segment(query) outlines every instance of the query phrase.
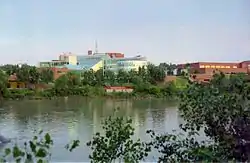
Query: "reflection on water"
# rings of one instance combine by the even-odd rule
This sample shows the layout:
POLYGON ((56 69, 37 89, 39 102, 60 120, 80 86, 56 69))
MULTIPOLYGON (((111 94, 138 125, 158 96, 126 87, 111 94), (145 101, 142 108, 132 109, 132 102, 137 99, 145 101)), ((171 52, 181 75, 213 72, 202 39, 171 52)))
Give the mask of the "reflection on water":
POLYGON ((160 100, 116 100, 96 98, 94 99, 78 97, 65 99, 65 98, 54 100, 32 101, 14 101, 5 103, 0 112, 0 132, 4 135, 11 138, 16 142, 21 143, 26 140, 31 138, 35 130, 43 129, 43 130, 52 134, 55 144, 53 151, 53 160, 58 161, 87 161, 88 159, 89 149, 85 146, 86 142, 90 140, 94 132, 102 132, 101 123, 108 115, 114 115, 114 109, 118 107, 120 108, 116 114, 119 116, 125 116, 133 118, 133 125, 135 128, 136 137, 143 139, 147 139, 145 132, 148 129, 153 129, 158 132, 170 132, 174 129, 178 129, 179 123, 179 119, 175 102, 160 100), (82 146, 72 153, 67 152, 64 148, 65 144, 71 140, 76 138, 81 140, 82 146))

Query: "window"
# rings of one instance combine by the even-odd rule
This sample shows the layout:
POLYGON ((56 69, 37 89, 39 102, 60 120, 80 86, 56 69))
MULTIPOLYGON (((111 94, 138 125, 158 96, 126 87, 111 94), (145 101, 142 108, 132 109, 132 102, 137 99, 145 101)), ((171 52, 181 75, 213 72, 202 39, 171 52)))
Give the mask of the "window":
POLYGON ((216 66, 216 68, 222 68, 220 66, 216 66))
POLYGON ((225 68, 225 66, 221 66, 221 68, 225 68))
POLYGON ((210 68, 210 65, 207 65, 204 67, 209 68, 210 68))
POLYGON ((226 66, 226 68, 230 68, 230 66, 226 66))
POLYGON ((237 66, 233 66, 233 68, 237 68, 237 66))
POLYGON ((204 65, 200 65, 200 68, 204 68, 205 66, 204 65))
POLYGON ((211 68, 215 68, 215 65, 212 65, 211 68))

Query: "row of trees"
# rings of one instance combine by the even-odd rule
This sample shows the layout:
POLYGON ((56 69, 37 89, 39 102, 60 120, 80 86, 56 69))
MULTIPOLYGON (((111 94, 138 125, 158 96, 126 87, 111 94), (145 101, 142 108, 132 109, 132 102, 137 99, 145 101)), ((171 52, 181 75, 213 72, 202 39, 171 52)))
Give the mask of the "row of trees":
POLYGON ((41 82, 48 83, 53 81, 53 72, 49 69, 42 69, 40 70, 35 67, 36 66, 24 65, 21 66, 17 65, 3 65, 5 66, 1 66, 0 69, 2 71, 9 77, 11 75, 16 75, 18 80, 18 81, 27 82, 35 84, 41 82))
POLYGON ((117 85, 133 83, 134 84, 138 84, 147 82, 153 84, 155 84, 159 82, 163 82, 165 78, 166 74, 165 75, 165 70, 159 66, 156 66, 151 64, 146 67, 142 67, 137 71, 132 70, 128 72, 127 72, 123 70, 119 70, 116 74, 112 71, 108 70, 104 71, 101 69, 95 72, 91 71, 93 70, 83 72, 81 75, 83 84, 95 86, 93 85, 117 85))
MULTIPOLYGON (((166 75, 173 75, 175 70, 177 66, 174 64, 170 64, 162 63, 158 66, 150 64, 146 67, 141 67, 138 72, 134 71, 128 72, 121 70, 116 74, 114 72, 107 70, 104 71, 101 69, 96 72, 92 71, 92 70, 80 72, 80 75, 75 75, 80 77, 83 85, 115 85, 127 83, 143 83, 147 82, 153 84, 163 81, 166 75)), ((53 72, 49 69, 38 69, 34 66, 24 65, 21 66, 17 65, 12 65, 8 64, 0 67, 0 70, 4 72, 8 76, 15 74, 19 81, 33 83, 35 84, 41 82, 46 83, 53 82, 53 72)))
POLYGON ((177 65, 176 64, 168 63, 170 64, 166 63, 160 63, 159 66, 160 67, 164 69, 166 71, 167 75, 174 75, 174 71, 177 69, 177 65))
MULTIPOLYGON (((122 117, 110 117, 103 123, 104 134, 96 133, 91 141, 86 144, 91 148, 90 160, 93 162, 112 162, 116 161, 125 162, 138 162, 145 159, 154 150, 158 151, 159 155, 158 162, 223 162, 238 161, 243 162, 250 161, 250 99, 249 95, 250 91, 250 87, 246 75, 232 75, 229 77, 222 74, 216 74, 211 82, 206 85, 195 83, 190 84, 188 88, 181 93, 180 100, 179 111, 181 115, 185 120, 185 123, 179 126, 183 131, 188 133, 186 136, 177 134, 157 134, 151 130, 146 131, 151 136, 151 140, 147 141, 137 140, 133 139, 134 133, 134 129, 131 124, 132 120, 122 117), (212 141, 197 141, 196 136, 203 132, 212 141)), ((20 155, 12 155, 17 159, 49 159, 50 154, 47 147, 50 147, 51 139, 47 133, 43 139, 41 139, 43 143, 39 143, 37 137, 29 143, 29 147, 33 153, 28 153, 16 147, 12 149, 6 149, 4 159, 13 152, 22 151, 20 155), (47 142, 47 145, 40 145, 47 142)), ((65 147, 70 151, 79 146, 79 141, 75 140, 65 147)))
MULTIPOLYGON (((81 75, 76 75, 79 73, 69 73, 71 74, 75 74, 76 78, 78 76, 82 79, 82 83, 86 85, 104 85, 105 83, 110 84, 115 84, 139 82, 149 82, 153 84, 155 84, 164 80, 165 76, 166 67, 162 66, 163 65, 157 66, 151 64, 146 67, 139 68, 139 72, 133 71, 128 72, 121 70, 116 74, 114 72, 107 70, 104 71, 101 69, 96 72, 92 70, 79 72, 80 74, 81 75)), ((49 69, 38 69, 34 66, 24 65, 21 66, 17 65, 5 65, 0 67, 0 71, 1 70, 8 76, 15 74, 17 77, 19 81, 25 82, 36 83, 43 82, 47 83, 53 81, 53 72, 49 69)))
MULTIPOLYGON (((19 65, 5 65, 0 67, 1 74, 3 74, 0 79, 1 80, 0 85, 2 97, 5 93, 3 92, 6 91, 8 77, 11 75, 16 75, 18 81, 35 84, 40 83, 47 83, 54 82, 54 87, 50 90, 44 92, 41 96, 51 97, 56 96, 79 95, 100 94, 100 95, 104 93, 103 86, 133 86, 137 92, 144 92, 158 96, 163 96, 171 94, 170 89, 164 90, 166 88, 159 88, 158 83, 163 83, 166 76, 166 72, 173 74, 172 69, 174 65, 161 64, 158 66, 150 64, 145 67, 140 67, 138 71, 132 70, 128 72, 123 70, 120 70, 116 73, 112 71, 108 70, 103 71, 103 68, 95 72, 93 70, 81 71, 72 71, 59 77, 59 78, 53 81, 53 72, 49 69, 37 69, 36 67, 27 65, 17 66, 19 65), (101 89, 91 89, 94 87, 98 87, 101 89)), ((18 90, 22 93, 22 97, 27 96, 24 94, 32 95, 35 93, 29 92, 22 92, 26 90, 18 90)), ((8 95, 9 98, 20 98, 17 90, 13 90, 15 95, 13 97, 8 95)))

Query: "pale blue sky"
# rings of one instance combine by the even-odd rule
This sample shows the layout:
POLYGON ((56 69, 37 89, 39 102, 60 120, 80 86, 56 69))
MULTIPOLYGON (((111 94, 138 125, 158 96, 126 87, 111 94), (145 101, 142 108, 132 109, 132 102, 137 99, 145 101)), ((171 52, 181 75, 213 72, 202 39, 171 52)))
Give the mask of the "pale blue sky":
POLYGON ((162 62, 222 61, 237 61, 250 59, 250 0, 0 0, 0 52, 1 58, 0 63, 5 63, 26 62, 34 64, 41 60, 47 60, 56 59, 59 53, 69 51, 80 54, 86 54, 89 48, 94 49, 94 39, 98 40, 99 51, 108 52, 123 52, 130 57, 138 52, 146 57, 153 62, 157 63, 162 62))

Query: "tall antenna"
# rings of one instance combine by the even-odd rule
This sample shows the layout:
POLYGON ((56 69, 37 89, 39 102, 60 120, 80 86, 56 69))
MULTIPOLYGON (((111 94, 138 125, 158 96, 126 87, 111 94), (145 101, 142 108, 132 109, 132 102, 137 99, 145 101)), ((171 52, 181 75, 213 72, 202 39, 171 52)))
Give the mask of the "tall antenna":
POLYGON ((98 44, 96 39, 95 42, 95 53, 98 53, 98 44))

